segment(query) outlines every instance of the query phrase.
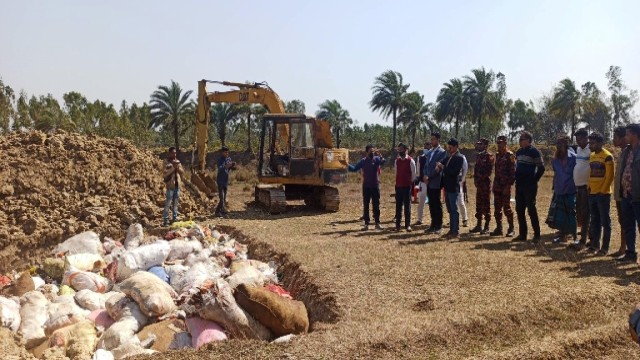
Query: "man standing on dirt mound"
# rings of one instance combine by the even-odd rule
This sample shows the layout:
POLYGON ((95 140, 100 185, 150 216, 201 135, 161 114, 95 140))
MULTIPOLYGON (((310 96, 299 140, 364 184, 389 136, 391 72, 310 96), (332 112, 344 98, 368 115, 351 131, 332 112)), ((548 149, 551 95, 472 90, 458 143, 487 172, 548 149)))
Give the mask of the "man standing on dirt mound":
POLYGON ((470 233, 488 234, 491 215, 490 210, 491 182, 491 174, 493 170, 494 162, 494 156, 486 150, 489 143, 488 139, 482 138, 476 142, 476 149, 477 153, 476 162, 474 168, 474 183, 476 187, 476 214, 477 226, 470 230, 470 233), (484 228, 482 225, 482 220, 484 216, 485 221, 484 228))
POLYGON ((375 227, 378 231, 383 229, 380 223, 380 168, 385 163, 385 159, 381 155, 374 147, 370 144, 365 147, 366 155, 355 165, 351 165, 347 163, 349 172, 362 171, 363 180, 362 183, 363 205, 363 216, 364 222, 363 231, 369 230, 370 219, 369 204, 373 202, 373 215, 375 223, 375 227))
POLYGON ((495 157, 495 172, 493 185, 494 207, 494 215, 496 222, 496 229, 490 233, 490 236, 503 236, 502 219, 502 211, 506 217, 508 222, 507 238, 514 236, 514 218, 510 203, 511 192, 511 188, 515 181, 515 155, 507 147, 507 140, 506 136, 497 136, 498 151, 495 157))
POLYGON ((545 169, 540 151, 532 145, 533 138, 531 133, 527 131, 523 131, 520 136, 519 140, 520 146, 516 153, 515 189, 516 195, 516 211, 519 224, 519 235, 512 240, 515 241, 527 241, 527 223, 525 215, 526 210, 530 218, 534 234, 533 242, 538 243, 541 239, 539 219, 537 211, 536 202, 538 187, 538 183, 544 173, 545 169))
POLYGON ((166 187, 166 196, 165 205, 163 213, 163 225, 166 226, 169 224, 168 216, 171 205, 173 202, 172 211, 172 222, 176 221, 178 212, 179 186, 181 181, 181 177, 184 173, 184 169, 182 167, 180 162, 177 158, 177 152, 174 146, 168 149, 168 154, 167 158, 164 162, 163 167, 164 180, 166 187))
POLYGON ((395 230, 400 232, 400 225, 402 217, 402 211, 404 206, 405 228, 408 233, 412 231, 410 220, 411 220, 411 190, 413 182, 417 174, 415 161, 406 153, 407 148, 405 144, 401 143, 397 147, 398 156, 395 162, 395 170, 396 180, 395 187, 396 209, 395 230))
POLYGON ((431 225, 426 231, 427 233, 440 234, 443 223, 443 217, 442 206, 440 197, 441 191, 441 183, 442 175, 441 170, 437 168, 436 164, 443 161, 446 157, 447 153, 440 145, 441 134, 437 132, 433 132, 431 135, 431 141, 432 149, 428 158, 427 165, 424 170, 423 176, 424 182, 427 186, 427 192, 431 221, 431 225))
POLYGON ((218 216, 226 215, 227 211, 225 207, 227 200, 227 194, 229 178, 229 174, 232 169, 235 169, 236 163, 232 161, 229 155, 229 149, 226 147, 221 147, 221 155, 217 163, 217 183, 219 194, 219 202, 217 208, 216 206, 215 215, 218 216))

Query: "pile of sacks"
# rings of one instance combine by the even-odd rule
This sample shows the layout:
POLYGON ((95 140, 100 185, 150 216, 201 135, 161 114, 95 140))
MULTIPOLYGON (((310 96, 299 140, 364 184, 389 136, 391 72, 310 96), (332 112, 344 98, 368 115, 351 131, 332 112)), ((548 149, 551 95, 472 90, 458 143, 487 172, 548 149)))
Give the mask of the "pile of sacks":
POLYGON ((145 235, 140 224, 130 225, 123 243, 106 237, 102 241, 94 231, 81 233, 59 244, 41 266, 22 273, 0 278, 0 324, 21 336, 25 346, 35 357, 40 358, 53 351, 57 351, 72 359, 120 359, 139 354, 150 354, 171 349, 197 348, 211 342, 235 338, 285 342, 295 334, 307 333, 309 325, 308 315, 304 303, 295 300, 279 285, 275 265, 247 259, 247 246, 212 228, 200 226, 192 222, 175 223, 163 239, 145 235))

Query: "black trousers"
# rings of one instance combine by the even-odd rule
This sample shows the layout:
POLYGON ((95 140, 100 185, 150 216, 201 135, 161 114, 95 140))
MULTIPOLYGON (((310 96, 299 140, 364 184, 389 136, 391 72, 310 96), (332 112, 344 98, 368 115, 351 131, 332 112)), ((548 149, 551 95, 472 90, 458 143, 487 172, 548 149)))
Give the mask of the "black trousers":
POLYGON ((431 227, 435 229, 441 229, 443 220, 443 213, 441 199, 441 189, 434 189, 428 188, 427 194, 429 201, 429 208, 431 219, 431 227))
POLYGON ((395 189, 396 193, 395 197, 396 201, 396 228, 399 228, 402 216, 402 210, 404 205, 404 213, 405 227, 410 227, 411 207, 411 187, 396 187, 395 189))
POLYGON ((365 224, 369 225, 370 221, 370 214, 369 210, 370 202, 374 203, 373 204, 373 215, 375 223, 378 224, 380 223, 380 188, 373 188, 363 187, 363 217, 365 224))
POLYGON ((527 211, 530 218, 534 234, 534 236, 540 236, 540 227, 536 204, 537 191, 538 189, 537 183, 532 184, 516 185, 516 191, 515 189, 516 197, 515 196, 516 204, 516 209, 519 226, 519 235, 526 236, 528 231, 527 227, 527 223, 525 215, 525 211, 527 211))
POLYGON ((227 193, 228 188, 225 186, 218 185, 219 195, 219 203, 215 211, 216 213, 225 212, 225 208, 227 193))

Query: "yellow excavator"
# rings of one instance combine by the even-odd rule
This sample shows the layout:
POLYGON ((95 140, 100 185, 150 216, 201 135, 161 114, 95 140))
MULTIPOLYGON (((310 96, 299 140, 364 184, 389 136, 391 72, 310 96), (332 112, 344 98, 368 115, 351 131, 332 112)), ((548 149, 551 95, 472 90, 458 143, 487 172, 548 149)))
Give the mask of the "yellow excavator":
POLYGON ((251 84, 221 81, 200 80, 198 84, 198 93, 195 128, 194 151, 197 151, 198 160, 193 162, 192 171, 192 181, 198 188, 209 196, 213 195, 217 186, 215 180, 206 173, 206 157, 208 146, 208 134, 210 119, 210 108, 212 103, 249 104, 262 104, 268 111, 263 117, 261 127, 257 171, 259 183, 255 188, 255 200, 273 213, 281 213, 286 211, 286 200, 304 200, 305 204, 329 211, 338 211, 340 199, 338 189, 334 186, 347 180, 348 149, 333 149, 329 122, 308 117, 303 114, 287 114, 278 94, 265 83, 255 83, 251 84), (233 90, 218 92, 208 92, 206 86, 209 83, 238 88, 233 90))

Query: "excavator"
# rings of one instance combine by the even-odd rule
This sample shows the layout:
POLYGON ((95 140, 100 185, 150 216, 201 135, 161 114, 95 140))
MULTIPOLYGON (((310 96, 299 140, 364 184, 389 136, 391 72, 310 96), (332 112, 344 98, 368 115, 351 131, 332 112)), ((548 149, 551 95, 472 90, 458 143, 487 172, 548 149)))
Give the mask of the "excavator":
POLYGON ((198 94, 195 125, 194 148, 198 157, 197 161, 192 160, 192 181, 205 195, 212 196, 217 188, 215 180, 206 173, 206 157, 208 146, 208 133, 210 121, 210 108, 212 103, 249 104, 262 104, 268 111, 262 118, 257 169, 258 184, 255 188, 255 200, 273 214, 286 212, 287 200, 303 200, 307 206, 315 207, 328 211, 338 211, 340 199, 338 189, 334 186, 347 181, 348 150, 333 148, 329 123, 300 114, 287 114, 278 94, 265 83, 243 83, 220 81, 200 80, 198 84, 198 94), (206 86, 211 83, 236 88, 232 90, 208 92, 206 86))

